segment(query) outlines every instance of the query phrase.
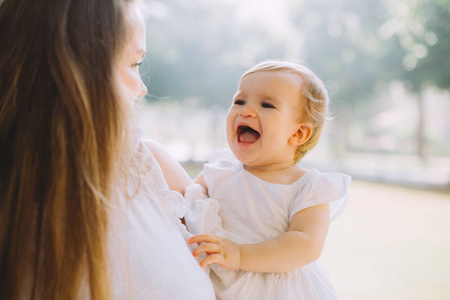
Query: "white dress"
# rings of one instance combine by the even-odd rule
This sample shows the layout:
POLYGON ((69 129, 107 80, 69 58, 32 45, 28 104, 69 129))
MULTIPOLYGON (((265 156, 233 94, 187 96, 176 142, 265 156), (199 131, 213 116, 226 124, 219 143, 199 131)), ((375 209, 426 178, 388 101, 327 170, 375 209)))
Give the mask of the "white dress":
POLYGON ((164 178, 160 167, 147 147, 138 139, 136 145, 140 162, 145 172, 142 174, 140 183, 134 182, 129 183, 129 191, 132 195, 138 186, 137 192, 131 201, 122 200, 115 210, 111 218, 111 226, 109 238, 109 256, 112 290, 114 299, 159 299, 163 300, 180 299, 215 299, 213 287, 207 274, 202 270, 193 256, 185 241, 188 233, 178 218, 183 216, 186 210, 184 198, 178 192, 170 191, 164 178))
MULTIPOLYGON (((228 149, 217 153, 209 163, 205 165, 203 175, 208 188, 209 199, 200 184, 189 187, 185 195, 189 206, 185 219, 189 231, 194 234, 208 232, 232 240, 237 243, 257 243, 274 238, 288 230, 290 219, 300 210, 319 204, 330 203, 331 212, 330 219, 332 220, 344 209, 347 202, 347 190, 350 183, 350 176, 338 173, 322 173, 316 170, 310 170, 295 182, 289 185, 268 183, 248 172, 228 149)), ((316 261, 296 270, 284 273, 260 273, 241 271, 231 271, 212 264, 210 275, 218 298, 223 300, 252 299, 256 300, 269 299, 324 300, 337 298, 334 288, 325 270, 316 261)))

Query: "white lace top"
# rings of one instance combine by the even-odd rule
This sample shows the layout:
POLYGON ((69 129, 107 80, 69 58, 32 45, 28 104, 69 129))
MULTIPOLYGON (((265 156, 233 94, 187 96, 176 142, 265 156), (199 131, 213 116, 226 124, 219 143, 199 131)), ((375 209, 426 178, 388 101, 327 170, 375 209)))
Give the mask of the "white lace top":
MULTIPOLYGON (((215 299, 213 288, 207 274, 201 269, 188 248, 183 235, 187 234, 179 219, 184 215, 186 207, 182 195, 169 189, 160 167, 147 147, 138 139, 136 144, 141 162, 145 165, 138 192, 132 201, 121 201, 111 218, 112 222, 109 246, 110 262, 112 277, 112 286, 114 299, 215 299)), ((136 187, 137 182, 129 184, 131 193, 136 187)))

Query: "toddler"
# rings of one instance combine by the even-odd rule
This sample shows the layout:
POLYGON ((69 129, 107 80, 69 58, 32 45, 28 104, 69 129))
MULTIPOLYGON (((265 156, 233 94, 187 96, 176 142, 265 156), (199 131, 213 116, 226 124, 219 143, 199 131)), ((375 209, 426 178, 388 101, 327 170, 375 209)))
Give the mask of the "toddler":
POLYGON ((185 218, 188 229, 195 235, 188 239, 188 243, 200 245, 193 250, 194 257, 201 255, 201 267, 208 266, 218 299, 337 299, 336 294, 328 276, 316 260, 320 257, 330 222, 341 212, 347 201, 347 189, 350 183, 350 176, 338 173, 324 173, 303 168, 299 163, 305 154, 317 144, 328 112, 328 95, 321 80, 307 68, 299 64, 279 61, 266 61, 255 66, 242 75, 227 117, 227 138, 230 150, 218 152, 210 161, 196 180, 196 184, 187 189, 186 198, 190 207, 185 218))

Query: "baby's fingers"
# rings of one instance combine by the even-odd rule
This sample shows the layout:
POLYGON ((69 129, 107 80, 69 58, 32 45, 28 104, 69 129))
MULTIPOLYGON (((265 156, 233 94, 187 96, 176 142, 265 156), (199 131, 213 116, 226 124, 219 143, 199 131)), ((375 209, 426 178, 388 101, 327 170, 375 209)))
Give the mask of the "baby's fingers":
POLYGON ((211 264, 215 264, 214 263, 221 265, 223 262, 223 257, 219 254, 216 253, 216 254, 209 255, 204 259, 200 262, 200 266, 203 268, 211 264))
POLYGON ((205 243, 203 244, 202 244, 193 250, 195 251, 191 252, 193 253, 194 257, 196 257, 202 253, 207 253, 208 255, 219 252, 219 248, 217 244, 211 243, 205 243))
POLYGON ((219 239, 218 237, 212 234, 199 234, 191 237, 187 240, 188 244, 200 243, 204 242, 209 243, 218 243, 219 239))

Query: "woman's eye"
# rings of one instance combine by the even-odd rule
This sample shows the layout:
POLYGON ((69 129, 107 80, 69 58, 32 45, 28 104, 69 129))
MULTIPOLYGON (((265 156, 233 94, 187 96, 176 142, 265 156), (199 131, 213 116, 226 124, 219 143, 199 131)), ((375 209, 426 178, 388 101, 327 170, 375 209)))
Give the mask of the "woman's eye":
POLYGON ((275 108, 272 104, 268 103, 262 103, 262 107, 265 108, 275 108))
POLYGON ((142 64, 141 60, 140 62, 135 63, 131 66, 135 67, 140 68, 138 67, 142 64))
POLYGON ((234 103, 236 105, 243 105, 246 103, 242 100, 235 100, 234 103))

